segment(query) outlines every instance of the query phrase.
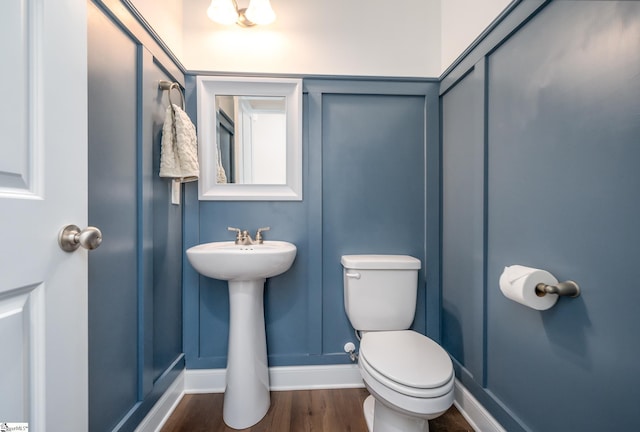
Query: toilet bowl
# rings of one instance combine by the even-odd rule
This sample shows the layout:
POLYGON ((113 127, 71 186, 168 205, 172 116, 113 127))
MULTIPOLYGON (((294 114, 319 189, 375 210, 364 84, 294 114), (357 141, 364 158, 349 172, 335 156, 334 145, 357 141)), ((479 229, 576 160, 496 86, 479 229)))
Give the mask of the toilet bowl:
POLYGON ((452 361, 444 349, 431 339, 410 329, 415 314, 418 274, 421 264, 418 259, 404 255, 344 255, 341 260, 344 270, 344 294, 345 310, 353 327, 362 334, 358 364, 364 383, 371 395, 366 399, 363 409, 369 432, 428 432, 428 421, 444 413, 453 404, 455 379, 452 361))

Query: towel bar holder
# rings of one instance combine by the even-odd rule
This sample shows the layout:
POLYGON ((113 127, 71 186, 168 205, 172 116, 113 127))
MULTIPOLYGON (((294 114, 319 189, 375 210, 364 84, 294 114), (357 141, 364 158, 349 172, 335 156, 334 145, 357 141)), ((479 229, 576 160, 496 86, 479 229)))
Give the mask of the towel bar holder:
POLYGON ((556 285, 549 285, 542 283, 537 284, 535 288, 537 296, 543 296, 546 294, 556 294, 560 296, 578 297, 580 294, 580 289, 577 283, 573 281, 569 280, 564 282, 559 283, 556 285))
POLYGON ((172 82, 164 80, 159 80, 159 89, 168 91, 170 105, 174 103, 171 99, 171 90, 175 89, 179 92, 181 100, 181 104, 179 106, 185 111, 185 101, 180 84, 176 82, 172 82))

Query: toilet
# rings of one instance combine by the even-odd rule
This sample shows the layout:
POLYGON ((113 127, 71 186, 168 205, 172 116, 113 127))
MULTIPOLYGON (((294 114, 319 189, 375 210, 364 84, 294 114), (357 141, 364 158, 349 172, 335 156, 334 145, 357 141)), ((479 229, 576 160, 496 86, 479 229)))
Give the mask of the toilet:
POLYGON ((361 336, 358 364, 361 375, 370 395, 365 401, 363 409, 369 432, 428 432, 428 420, 442 415, 453 403, 455 378, 452 362, 446 351, 430 338, 409 329, 414 319, 416 305, 418 272, 421 267, 420 259, 404 255, 346 255, 341 257, 344 279, 344 303, 346 313, 353 327, 361 336))

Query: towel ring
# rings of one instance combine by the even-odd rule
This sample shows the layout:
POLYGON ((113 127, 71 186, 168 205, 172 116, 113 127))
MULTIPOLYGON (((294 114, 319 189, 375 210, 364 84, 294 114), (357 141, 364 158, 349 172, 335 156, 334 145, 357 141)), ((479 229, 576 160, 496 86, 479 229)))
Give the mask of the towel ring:
POLYGON ((185 111, 185 100, 180 85, 176 82, 171 82, 163 80, 159 80, 159 89, 168 91, 168 96, 170 104, 174 104, 171 98, 171 90, 176 89, 178 90, 180 96, 181 102, 179 106, 185 111))

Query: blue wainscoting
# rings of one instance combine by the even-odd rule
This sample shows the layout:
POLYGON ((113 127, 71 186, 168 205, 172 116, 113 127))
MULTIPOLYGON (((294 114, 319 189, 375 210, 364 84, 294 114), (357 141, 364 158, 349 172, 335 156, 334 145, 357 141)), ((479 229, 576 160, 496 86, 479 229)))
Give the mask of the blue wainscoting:
POLYGON ((480 383, 484 382, 483 370, 484 352, 482 319, 484 312, 484 296, 482 272, 484 265, 484 147, 484 59, 442 98, 442 123, 441 132, 444 145, 442 149, 442 187, 444 191, 442 203, 442 283, 444 288, 442 316, 442 342, 452 356, 465 366, 467 371, 480 383))
POLYGON ((104 239, 103 244, 89 255, 89 425, 91 430, 111 430, 138 400, 137 352, 138 348, 136 335, 138 326, 137 315, 138 278, 137 245, 137 131, 136 125, 137 113, 137 45, 93 5, 89 4, 88 64, 89 134, 89 223, 100 228, 104 239))
MULTIPOLYGON (((246 202, 198 201, 196 185, 188 185, 185 203, 185 248, 198 243, 233 239, 226 227, 233 226, 253 230, 262 226, 271 226, 267 238, 290 241, 299 248, 294 266, 285 274, 268 280, 265 293, 265 313, 270 366, 349 363, 349 358, 343 351, 343 344, 356 338, 344 312, 340 258, 342 254, 367 253, 411 254, 422 260, 424 268, 420 271, 418 306, 414 328, 439 337, 438 237, 428 239, 425 225, 427 187, 437 195, 438 129, 437 82, 426 80, 401 80, 337 79, 304 79, 304 200, 300 202, 246 202), (425 181, 427 152, 437 167, 429 172, 434 182, 425 181)), ((199 276, 185 260, 184 275, 184 340, 187 368, 220 368, 226 366, 229 315, 226 283, 199 276)), ((194 115, 196 103, 194 77, 187 76, 188 109, 194 115)))
POLYGON ((640 255, 640 199, 640 170, 640 2, 560 2, 523 2, 467 56, 475 61, 462 60, 442 82, 443 142, 443 343, 455 359, 457 376, 508 431, 574 431, 637 430, 636 406, 640 396, 638 328, 640 324, 637 270, 640 255), (562 280, 573 279, 579 283, 583 293, 576 299, 561 298, 553 309, 538 312, 504 298, 497 285, 504 265, 519 264, 546 269, 562 280))
MULTIPOLYGON (((158 81, 182 79, 174 64, 156 56, 141 41, 145 34, 122 27, 122 21, 98 4, 88 3, 88 64, 89 186, 89 223, 102 229, 104 240, 100 247, 89 254, 89 430, 94 431, 133 431, 184 367, 182 345, 182 207, 170 203, 170 181, 159 178, 161 130, 168 101, 166 93, 158 89, 158 81)), ((127 12, 119 9, 120 16, 127 12)))

